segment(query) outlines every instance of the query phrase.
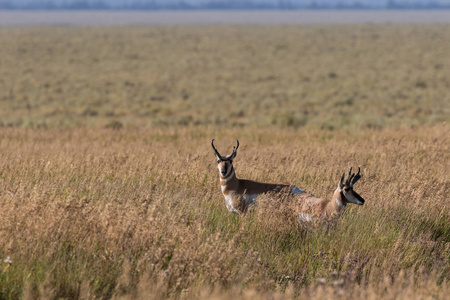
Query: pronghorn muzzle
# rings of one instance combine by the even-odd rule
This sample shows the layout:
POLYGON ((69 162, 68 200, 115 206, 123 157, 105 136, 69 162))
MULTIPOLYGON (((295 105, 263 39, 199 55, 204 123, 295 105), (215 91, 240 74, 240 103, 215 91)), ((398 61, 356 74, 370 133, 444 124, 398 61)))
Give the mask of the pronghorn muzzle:
POLYGON ((358 205, 362 205, 366 202, 365 201, 359 194, 352 190, 352 196, 358 201, 348 201, 358 205))
POLYGON ((220 169, 220 172, 222 176, 226 176, 227 175, 229 171, 226 164, 225 164, 224 168, 220 169))

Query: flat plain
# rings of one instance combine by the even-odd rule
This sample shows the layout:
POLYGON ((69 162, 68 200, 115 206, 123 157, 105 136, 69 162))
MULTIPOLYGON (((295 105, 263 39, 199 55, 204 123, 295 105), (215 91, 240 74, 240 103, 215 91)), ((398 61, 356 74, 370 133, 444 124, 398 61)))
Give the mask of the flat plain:
POLYGON ((450 75, 450 27, 446 25, 350 25, 334 26, 201 26, 66 28, 0 28, 2 67, 0 71, 1 126, 38 127, 102 126, 114 123, 129 126, 180 125, 269 126, 328 128, 383 128, 388 127, 432 125, 448 121, 450 113, 449 79, 450 75))
POLYGON ((450 25, 331 25, 211 26, 0 28, 0 299, 113 298, 240 299, 445 299, 449 293, 450 255, 450 177, 450 93, 450 25), (214 137, 220 152, 229 152, 236 138, 241 142, 235 163, 238 177, 264 181, 291 183, 319 197, 330 197, 342 173, 350 167, 361 167, 363 177, 354 188, 367 200, 365 206, 349 206, 341 219, 305 226, 297 223, 284 202, 262 198, 256 211, 240 217, 227 212, 221 192, 211 142, 214 137))

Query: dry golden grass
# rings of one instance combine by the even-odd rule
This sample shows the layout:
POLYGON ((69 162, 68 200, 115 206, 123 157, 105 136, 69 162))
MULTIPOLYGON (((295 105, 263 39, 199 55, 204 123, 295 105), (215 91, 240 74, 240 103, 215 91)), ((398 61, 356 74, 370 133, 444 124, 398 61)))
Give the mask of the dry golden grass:
POLYGON ((0 71, 0 117, 2 126, 38 127, 83 126, 91 127, 102 126, 180 125, 269 126, 307 127, 328 129, 397 127, 401 125, 432 125, 450 121, 450 97, 448 91, 450 84, 450 25, 329 25, 325 26, 175 26, 104 28, 0 28, 0 55, 2 59, 0 71))
POLYGON ((427 128, 376 131, 368 130, 345 133, 317 130, 169 128, 132 130, 48 129, 0 129, 0 136, 0 298, 110 298, 149 298, 226 299, 232 297, 240 299, 328 298, 401 299, 444 299, 450 291, 448 286, 450 267, 449 171, 450 141, 448 124, 427 128), (350 166, 361 166, 363 175, 356 188, 366 200, 364 207, 350 206, 338 224, 306 228, 285 221, 283 213, 269 211, 270 205, 242 218, 227 212, 219 187, 217 171, 210 141, 215 136, 219 150, 229 149, 237 135, 242 143, 234 165, 239 177, 265 181, 279 181, 292 183, 318 196, 330 197, 342 173, 350 166), (2 262, 9 256, 12 264, 2 262))
POLYGON ((450 292, 450 207, 450 133, 450 101, 448 91, 450 84, 450 25, 405 26, 381 25, 347 26, 221 26, 90 28, 0 28, 0 299, 113 298, 248 299, 334 298, 395 299, 444 299, 450 292), (238 137, 241 143, 235 163, 237 176, 254 180, 291 183, 319 197, 330 197, 343 171, 360 165, 363 175, 356 189, 367 201, 363 207, 350 206, 338 222, 325 222, 316 226, 301 226, 293 221, 289 204, 261 200, 257 211, 241 218, 226 211, 210 142, 215 137, 219 151, 226 152, 238 137))

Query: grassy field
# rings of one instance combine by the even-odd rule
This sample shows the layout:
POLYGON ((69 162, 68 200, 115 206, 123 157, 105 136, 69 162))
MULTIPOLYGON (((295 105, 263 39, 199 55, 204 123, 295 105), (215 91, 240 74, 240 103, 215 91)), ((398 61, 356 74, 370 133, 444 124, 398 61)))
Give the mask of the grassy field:
POLYGON ((83 296, 132 296, 158 292, 161 297, 181 295, 194 298, 213 287, 227 293, 252 290, 265 295, 288 290, 295 295, 303 296, 325 292, 343 298, 353 295, 394 298, 398 296, 443 298, 448 293, 450 242, 449 205, 449 138, 447 126, 431 128, 375 131, 367 130, 350 134, 298 130, 218 130, 164 129, 128 131, 72 129, 68 130, 44 130, 2 129, 0 144, 1 194, 0 221, 1 258, 11 257, 12 264, 3 263, 0 278, 0 298, 41 295, 45 298, 83 296), (211 137, 220 137, 219 149, 231 148, 227 142, 239 134, 242 145, 236 159, 236 172, 241 178, 292 183, 320 197, 330 197, 342 173, 350 166, 361 166, 363 175, 356 190, 367 200, 363 207, 351 206, 337 225, 303 228, 291 222, 284 209, 262 203, 255 214, 241 218, 227 212, 218 182, 218 173, 210 144, 211 137))
POLYGON ((112 298, 245 299, 445 299, 450 293, 450 125, 450 68, 450 26, 438 25, 422 26, 362 25, 354 26, 226 26, 83 28, 0 28, 0 295, 0 299, 112 298), (241 143, 235 162, 237 177, 265 181, 291 183, 319 197, 331 197, 343 171, 360 166, 363 177, 354 187, 367 200, 364 206, 349 206, 340 220, 305 227, 294 221, 288 204, 261 198, 257 212, 240 217, 227 212, 220 190, 218 173, 210 143, 213 137, 221 154, 231 150, 236 137, 241 143))
POLYGON ((343 26, 216 26, 92 28, 0 28, 0 55, 2 59, 0 71, 0 117, 2 126, 34 127, 101 126, 207 125, 234 126, 282 126, 333 129, 346 127, 377 128, 420 125, 434 125, 450 119, 450 96, 448 92, 450 84, 450 25, 404 26, 363 25, 343 26))

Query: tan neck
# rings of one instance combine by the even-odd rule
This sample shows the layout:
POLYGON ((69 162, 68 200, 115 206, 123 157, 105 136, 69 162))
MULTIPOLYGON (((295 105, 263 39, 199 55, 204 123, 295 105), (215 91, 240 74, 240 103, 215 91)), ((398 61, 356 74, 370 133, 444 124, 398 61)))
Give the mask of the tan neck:
POLYGON ((345 208, 347 203, 346 202, 343 198, 342 200, 342 194, 339 188, 336 188, 336 189, 333 194, 332 199, 329 204, 331 210, 338 212, 341 212, 346 209, 345 208))

